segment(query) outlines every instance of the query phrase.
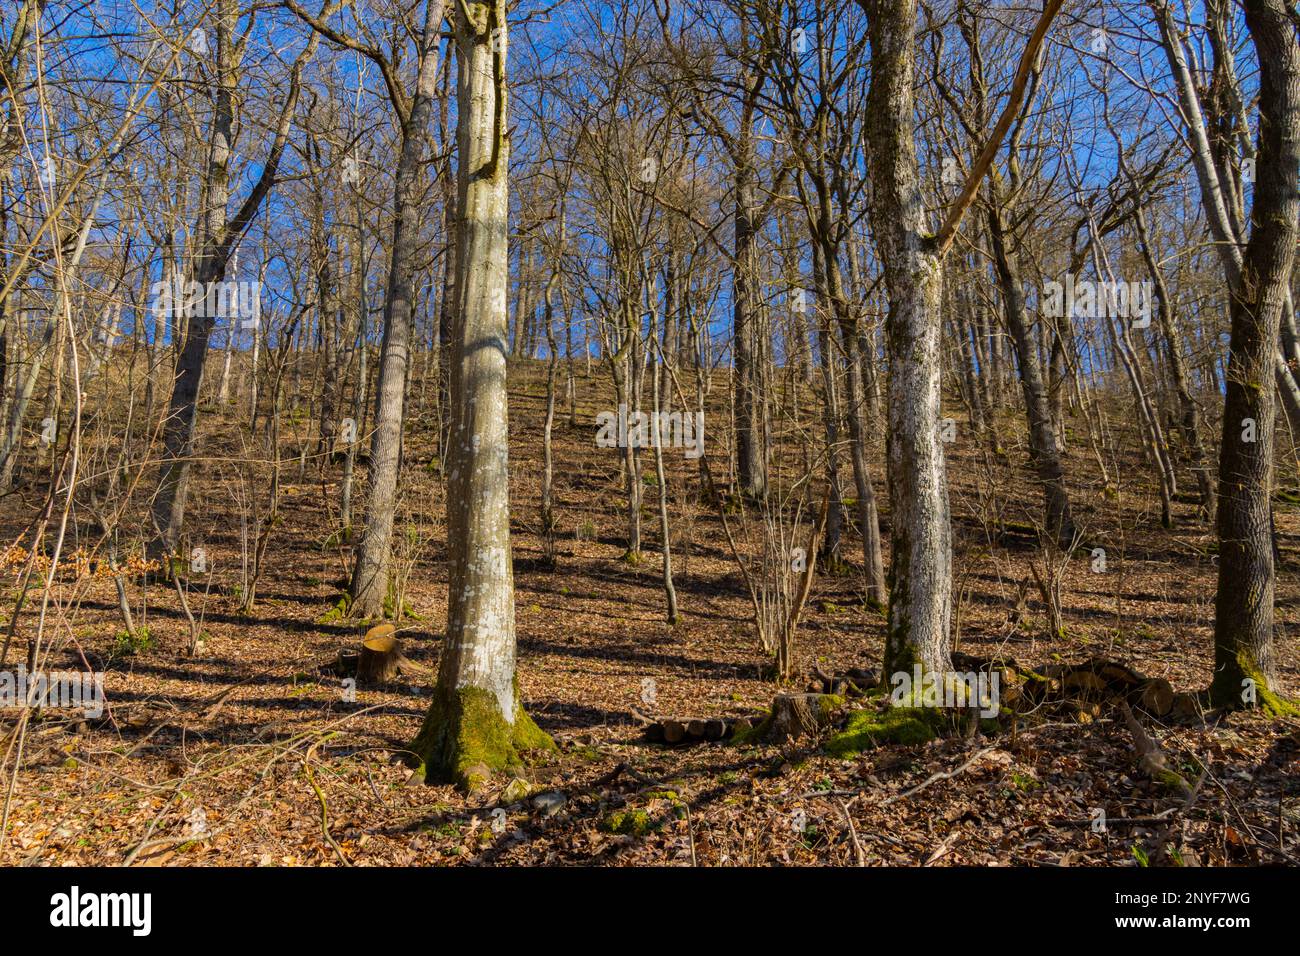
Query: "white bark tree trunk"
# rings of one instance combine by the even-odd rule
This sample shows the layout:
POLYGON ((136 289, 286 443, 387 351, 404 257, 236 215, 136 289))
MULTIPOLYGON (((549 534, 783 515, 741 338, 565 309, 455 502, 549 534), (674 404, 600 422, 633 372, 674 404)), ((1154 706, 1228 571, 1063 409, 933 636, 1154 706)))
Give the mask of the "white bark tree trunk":
POLYGON ((508 166, 505 1, 457 3, 455 32, 458 55, 458 186, 457 327, 452 341, 448 503, 449 593, 447 633, 433 701, 413 750, 423 758, 429 777, 453 780, 469 791, 477 790, 497 770, 518 762, 520 750, 554 746, 520 708, 515 679, 516 649, 509 511, 507 383, 508 329, 508 166))
POLYGON ((950 640, 952 548, 944 454, 940 438, 941 318, 942 259, 924 232, 924 214, 914 142, 914 54, 915 0, 872 0, 864 2, 870 21, 872 76, 867 107, 867 135, 870 143, 872 190, 870 214, 888 289, 890 307, 886 326, 890 373, 888 387, 888 477, 893 511, 892 530, 891 592, 884 665, 886 675, 920 664, 926 672, 950 671, 950 640))

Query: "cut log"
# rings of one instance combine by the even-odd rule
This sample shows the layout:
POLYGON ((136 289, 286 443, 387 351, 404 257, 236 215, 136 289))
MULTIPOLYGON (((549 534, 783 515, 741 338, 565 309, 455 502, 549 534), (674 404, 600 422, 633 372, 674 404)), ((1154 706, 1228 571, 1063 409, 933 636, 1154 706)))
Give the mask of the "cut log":
POLYGON ((1070 695, 1082 699, 1098 699, 1106 695, 1108 685, 1104 678, 1088 668, 1081 668, 1070 672, 1062 678, 1062 689, 1070 695))
POLYGON ((1153 678, 1143 682, 1135 690, 1130 697, 1131 702, 1153 716, 1163 717, 1169 714, 1173 707, 1175 694, 1169 682, 1161 678, 1153 678))
POLYGON ((366 634, 359 651, 341 651, 338 659, 341 665, 345 654, 355 658, 354 670, 358 683, 377 685, 388 683, 401 674, 412 672, 427 675, 432 674, 432 669, 405 656, 396 635, 396 628, 389 622, 371 628, 366 634))
POLYGON ((1085 665, 1109 684, 1115 687, 1133 687, 1142 683, 1144 679, 1140 674, 1126 666, 1112 661, 1100 660, 1094 660, 1085 665))
POLYGON ((847 676, 859 687, 864 689, 876 686, 877 682, 876 671, 866 668, 852 668, 847 671, 847 676))
POLYGON ((825 695, 804 693, 779 694, 774 698, 772 707, 771 736, 773 741, 779 743, 791 739, 818 734, 830 721, 833 711, 834 698, 825 695))
POLYGON ((749 731, 754 725, 754 719, 746 717, 734 718, 717 717, 713 718, 683 718, 677 719, 665 718, 643 727, 644 737, 648 742, 670 745, 691 745, 728 739, 735 734, 749 731))
POLYGON ((663 739, 665 743, 672 745, 678 744, 687 737, 687 729, 686 724, 678 720, 667 719, 662 721, 663 739))
POLYGON ((1173 719, 1183 721, 1190 721, 1198 719, 1203 715, 1197 697, 1192 693, 1174 693, 1169 715, 1173 719))

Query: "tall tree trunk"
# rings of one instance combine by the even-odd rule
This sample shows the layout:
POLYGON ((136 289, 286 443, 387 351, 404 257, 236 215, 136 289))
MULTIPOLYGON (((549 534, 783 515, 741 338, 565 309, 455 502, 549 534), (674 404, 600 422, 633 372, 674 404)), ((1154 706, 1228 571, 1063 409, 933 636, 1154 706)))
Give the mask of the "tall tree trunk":
POLYGON ((735 190, 733 268, 733 316, 734 360, 736 376, 736 440, 739 484, 742 494, 757 499, 764 497, 767 491, 767 453, 761 405, 763 399, 757 387, 759 321, 757 303, 757 256, 754 243, 754 219, 755 201, 752 135, 749 128, 748 109, 743 117, 735 159, 735 190))
MULTIPOLYGON (((1149 0, 1160 27, 1161 39, 1178 91, 1181 111, 1188 130, 1193 164, 1197 174, 1207 224, 1232 288, 1242 267, 1245 225, 1242 220, 1238 193, 1233 193, 1231 180, 1216 162, 1206 125, 1206 118, 1169 0, 1149 0)), ((1278 340, 1273 343, 1272 371, 1286 412, 1293 426, 1300 427, 1300 384, 1297 379, 1300 369, 1292 370, 1286 359, 1281 333, 1287 319, 1280 318, 1278 324, 1278 340)), ((1283 307, 1285 317, 1294 322, 1294 303, 1288 286, 1285 292, 1283 307)), ((1256 155, 1256 172, 1263 166, 1264 157, 1256 155)), ((1215 11, 1222 11, 1223 4, 1214 4, 1215 11)), ((1222 77, 1226 68, 1219 69, 1222 77)))
POLYGON ((943 263, 926 234, 914 139, 914 58, 915 0, 861 0, 868 13, 873 71, 867 99, 866 134, 869 144, 871 189, 870 216, 889 295, 886 337, 889 360, 888 407, 888 475, 892 509, 889 622, 885 641, 884 672, 910 671, 917 664, 927 672, 946 673, 951 667, 950 644, 952 546, 944 454, 940 438, 941 324, 939 317, 943 263))
MULTIPOLYGON (((557 399, 556 382, 559 359, 554 328, 554 303, 561 281, 566 242, 566 214, 562 198, 557 229, 557 243, 550 275, 543 292, 544 330, 547 346, 546 402, 543 429, 543 468, 541 490, 541 531, 544 560, 552 567, 556 561, 556 536, 557 524, 554 513, 553 500, 554 457, 553 434, 557 399)), ((562 305, 567 317, 568 309, 567 296, 562 295, 562 305)))
POLYGON ((467 790, 479 790, 494 771, 519 762, 521 751, 555 746, 522 709, 515 679, 516 650, 509 506, 507 401, 508 167, 505 0, 469 2, 456 3, 455 32, 458 55, 458 187, 460 219, 457 288, 458 333, 454 343, 449 485, 448 489, 449 593, 447 631, 433 700, 413 750, 423 758, 428 775, 454 780, 467 790))
MULTIPOLYGON (((416 269, 418 265, 422 151, 432 110, 437 74, 437 48, 444 7, 444 0, 427 0, 415 94, 402 125, 400 154, 395 179, 395 207, 391 258, 384 309, 384 325, 375 395, 375 425, 368 468, 369 494, 365 528, 360 541, 351 582, 351 616, 365 618, 382 615, 389 588, 389 560, 400 467, 406 383, 413 329, 416 269)), ((393 608, 394 617, 400 615, 400 608, 393 608)))
POLYGON ((988 221, 991 249, 1003 302, 1004 314, 1016 353, 1029 427, 1030 456, 1043 491, 1045 512, 1045 530, 1063 550, 1071 548, 1075 532, 1068 494, 1065 484, 1058 439, 1036 345, 1027 313, 1018 257, 1009 248, 1000 197, 991 185, 988 221))
POLYGON ((1231 338, 1219 472, 1218 538, 1220 551, 1215 630, 1215 673, 1211 688, 1212 702, 1226 707, 1258 702, 1273 712, 1296 709, 1277 697, 1273 637, 1275 575, 1270 494, 1273 465, 1275 402, 1273 380, 1279 331, 1294 262, 1300 199, 1295 169, 1300 168, 1300 45, 1287 0, 1244 0, 1245 20, 1257 51, 1259 67, 1259 125, 1257 175, 1250 224, 1239 280, 1230 285, 1231 338))
POLYGON ((855 330, 850 327, 842 327, 847 361, 847 419, 850 431, 852 459, 857 497, 857 508, 862 541, 867 598, 878 607, 884 607, 887 600, 887 587, 884 570, 878 511, 867 455, 864 390, 858 340, 855 330))
POLYGON ((1196 475, 1203 514, 1212 519, 1215 513, 1215 491, 1202 441, 1199 411, 1192 393, 1184 354, 1183 337, 1164 276, 1151 245, 1144 212, 1140 207, 1135 211, 1134 223, 1142 255, 1153 283, 1155 307, 1169 362, 1170 373, 1179 404, 1181 429, 1189 451, 1192 467, 1196 475))
MULTIPOLYGON (((232 220, 228 218, 229 170, 237 93, 238 66, 235 33, 238 8, 234 0, 220 0, 217 16, 216 86, 213 95, 214 107, 203 193, 204 200, 199 227, 201 245, 194 277, 204 291, 223 276, 233 248, 252 220, 275 181, 299 95, 301 69, 314 54, 319 39, 315 34, 293 64, 289 85, 266 160, 257 181, 232 220)), ((163 433, 164 452, 152 505, 153 539, 150 549, 155 556, 175 553, 183 526, 197 421, 198 401, 208 355, 208 345, 215 321, 211 308, 191 309, 186 321, 185 341, 179 352, 163 433)), ((179 322, 179 303, 173 303, 169 313, 179 322)))
MULTIPOLYGON (((666 600, 666 620, 671 626, 678 622, 678 600, 673 578, 673 573, 667 480, 664 462, 663 442, 671 437, 663 434, 660 425, 660 413, 663 408, 661 381, 658 365, 667 363, 666 349, 659 345, 657 311, 653 307, 650 312, 650 339, 656 346, 651 360, 656 362, 656 368, 652 370, 653 444, 653 454, 658 496, 658 504, 662 559, 661 578, 666 600)), ((703 437, 696 433, 697 441, 703 437)), ((682 412, 684 417, 690 413, 682 412)))
MULTIPOLYGON (((830 317, 822 312, 818 324, 818 339, 824 395, 823 401, 826 455, 827 495, 830 503, 824 535, 821 545, 821 557, 828 570, 835 571, 841 568, 842 560, 843 501, 839 473, 840 420, 841 410, 838 396, 837 367, 833 332, 830 328, 830 317)), ((826 302, 826 286, 820 258, 815 250, 814 255, 815 282, 820 300, 826 302)))

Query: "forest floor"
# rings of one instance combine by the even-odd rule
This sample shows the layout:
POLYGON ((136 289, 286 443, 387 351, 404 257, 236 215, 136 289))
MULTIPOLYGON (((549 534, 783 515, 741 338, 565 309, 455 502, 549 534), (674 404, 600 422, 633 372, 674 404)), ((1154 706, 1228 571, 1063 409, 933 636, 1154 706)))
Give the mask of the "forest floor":
MULTIPOLYGON (((546 568, 539 539, 543 366, 511 368, 512 502, 520 688, 526 708, 560 748, 523 771, 536 801, 501 789, 467 798, 449 786, 415 784, 395 753, 414 737, 428 703, 431 676, 410 673, 385 689, 359 688, 353 703, 316 666, 359 642, 364 626, 330 617, 345 582, 346 551, 335 543, 340 469, 285 463, 280 508, 253 611, 240 612, 241 526, 270 485, 238 462, 239 409, 207 410, 188 514, 191 539, 206 549, 209 573, 192 579, 189 602, 205 637, 199 654, 187 657, 188 626, 171 583, 130 581, 127 594, 153 645, 130 652, 111 579, 67 577, 52 589, 46 625, 57 649, 47 668, 106 667, 107 711, 96 721, 53 710, 29 721, 11 801, 0 863, 180 865, 818 864, 1139 865, 1158 853, 1153 835, 1169 827, 1186 863, 1295 863, 1300 853, 1300 722, 1240 712, 1208 722, 1151 728, 1174 768, 1201 785, 1191 806, 1146 778, 1124 723, 1106 714, 1093 720, 1035 719, 996 737, 950 738, 919 746, 883 745, 846 761, 825 755, 812 739, 781 747, 709 743, 675 749, 645 742, 632 710, 691 716, 751 715, 767 707, 778 689, 766 673, 747 593, 715 512, 695 502, 697 463, 671 455, 673 546, 682 622, 668 627, 660 574, 656 488, 646 485, 643 562, 627 564, 619 450, 595 447, 593 421, 611 394, 601 370, 578 378, 577 429, 569 425, 563 399, 555 428, 558 566, 546 568)), ((1161 528, 1150 472, 1127 431, 1136 418, 1117 402, 1106 424, 1117 444, 1104 486, 1081 418, 1070 429, 1071 492, 1089 544, 1106 548, 1106 570, 1096 574, 1086 550, 1064 572, 1065 635, 1053 637, 1028 565, 1041 557, 1032 528, 1042 500, 1030 482, 1017 414, 1001 412, 1002 459, 961 426, 949 456, 955 544, 956 623, 961 650, 1037 664, 1105 657, 1192 692, 1210 683, 1215 575, 1213 541, 1191 502, 1178 502, 1172 530, 1161 528)), ((435 668, 446 607, 446 541, 432 422, 413 413, 400 504, 397 556, 411 617, 400 622, 407 655, 435 668)), ((796 641, 799 672, 880 666, 884 617, 864 600, 857 535, 845 535, 846 572, 818 577, 796 641)), ((1300 697, 1300 507, 1277 500, 1279 673, 1284 691, 1300 697)), ((2 541, 16 541, 40 504, 44 488, 33 484, 0 500, 2 541)), ((42 605, 38 599, 21 613, 7 668, 20 660, 42 605)), ((711 461, 722 468, 726 413, 720 407, 706 434, 711 461)), ((0 713, 0 750, 11 767, 16 715, 0 713)), ((17 576, 5 570, 3 609, 9 621, 17 576)), ((308 429, 305 417, 286 416, 285 441, 308 429)), ((872 463, 886 529, 883 461, 872 463)), ((68 552, 93 536, 73 523, 68 552)))

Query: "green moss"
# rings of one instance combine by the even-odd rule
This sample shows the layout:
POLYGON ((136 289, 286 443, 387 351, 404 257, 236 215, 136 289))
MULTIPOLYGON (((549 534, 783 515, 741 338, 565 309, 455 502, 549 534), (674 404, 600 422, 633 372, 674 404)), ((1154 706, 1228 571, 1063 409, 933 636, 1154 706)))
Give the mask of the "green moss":
POLYGON ((450 692, 436 692, 420 733, 409 749, 424 762, 426 780, 433 782, 452 782, 471 793, 482 789, 493 773, 522 765, 522 754, 527 751, 554 751, 556 747, 553 740, 537 726, 519 704, 516 690, 515 720, 511 725, 502 716, 496 696, 483 688, 463 687, 450 692))
POLYGON ((1252 706, 1242 700, 1242 692, 1245 680, 1250 679, 1255 683, 1255 707, 1272 717, 1300 717, 1300 705, 1271 690, 1267 680, 1251 653, 1245 648, 1241 648, 1226 666, 1218 666, 1209 691, 1210 702, 1215 706, 1236 709, 1246 709, 1252 706))
POLYGON ((621 810, 612 812, 605 817, 601 824, 601 828, 610 833, 625 835, 642 836, 649 832, 653 829, 649 815, 646 810, 621 810))
POLYGON ((413 609, 409 602, 403 601, 400 614, 396 613, 396 601, 393 589, 393 582, 390 581, 389 589, 383 603, 383 618, 391 620, 398 620, 402 618, 408 618, 416 620, 422 619, 413 609))
POLYGON ((1011 775, 1011 779, 1016 788, 1023 791, 1030 791, 1038 788, 1042 785, 1037 779, 1029 775, 1014 771, 1011 775))
POLYGON ((844 705, 845 699, 842 695, 828 694, 818 696, 819 723, 823 726, 829 722, 832 715, 844 705))
POLYGON ((845 758, 884 743, 892 743, 910 746, 922 745, 936 737, 936 716, 933 711, 919 708, 892 706, 881 713, 868 709, 852 713, 844 730, 831 737, 825 748, 830 755, 845 758))
POLYGON ((764 718, 747 729, 734 731, 728 743, 735 746, 749 746, 757 743, 766 737, 771 725, 771 717, 768 713, 764 718))
POLYGON ((1185 790, 1188 786, 1187 782, 1182 776, 1175 772, 1170 770, 1159 770, 1153 775, 1153 779, 1158 783, 1175 790, 1185 790))
POLYGON ((318 619, 316 623, 322 625, 344 620, 348 617, 351 605, 351 598, 349 594, 344 594, 333 607, 318 619))

